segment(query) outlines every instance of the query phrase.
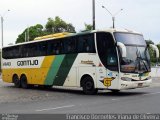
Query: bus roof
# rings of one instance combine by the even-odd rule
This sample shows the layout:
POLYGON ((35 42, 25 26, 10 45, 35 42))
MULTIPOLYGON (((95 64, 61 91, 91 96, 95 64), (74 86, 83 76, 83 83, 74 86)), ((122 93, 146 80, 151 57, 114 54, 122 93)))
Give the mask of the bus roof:
POLYGON ((52 40, 54 39, 67 37, 79 35, 83 35, 91 33, 100 32, 108 32, 112 33, 116 32, 131 33, 138 34, 142 35, 142 34, 132 30, 126 29, 108 28, 110 29, 102 30, 94 30, 81 32, 77 33, 73 33, 65 32, 53 34, 48 35, 39 37, 36 38, 32 41, 21 43, 20 43, 13 45, 2 47, 5 48, 15 46, 21 45, 25 44, 38 42, 48 40, 52 40))
POLYGON ((51 38, 55 39, 53 38, 62 38, 70 34, 74 34, 73 33, 64 32, 60 33, 57 33, 43 36, 37 37, 33 40, 41 40, 51 38))

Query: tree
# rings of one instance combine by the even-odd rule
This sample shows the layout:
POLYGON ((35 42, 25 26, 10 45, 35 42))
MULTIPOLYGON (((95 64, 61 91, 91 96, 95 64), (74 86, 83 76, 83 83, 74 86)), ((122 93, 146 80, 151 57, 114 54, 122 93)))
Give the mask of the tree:
POLYGON ((30 41, 35 39, 33 38, 44 35, 43 28, 44 27, 40 24, 36 24, 38 25, 32 26, 30 27, 25 29, 22 33, 22 34, 19 35, 16 41, 16 43, 21 43, 26 41, 24 40, 28 38, 27 37, 29 38, 29 42, 30 41), (28 36, 29 35, 29 37, 28 36))
POLYGON ((60 18, 61 17, 56 16, 55 19, 49 18, 48 17, 48 21, 46 25, 45 26, 45 27, 47 34, 55 33, 66 32, 75 32, 75 28, 71 23, 67 23, 60 18))
MULTIPOLYGON (((157 46, 160 52, 160 44, 157 44, 157 46)), ((158 60, 159 64, 160 62, 160 57, 158 60)))
POLYGON ((157 44, 157 46, 160 52, 160 44, 157 44))
POLYGON ((41 36, 47 35, 50 34, 58 33, 63 32, 75 32, 75 28, 71 23, 67 23, 59 17, 57 16, 54 18, 56 19, 48 18, 48 20, 45 26, 45 29, 42 28, 44 27, 40 24, 35 25, 25 29, 18 37, 16 41, 16 43, 20 43, 25 42, 26 36, 28 36, 28 32, 29 34, 29 41, 34 40, 34 38, 41 36))
POLYGON ((154 44, 154 42, 153 41, 149 39, 150 40, 145 40, 148 46, 150 44, 154 44))
MULTIPOLYGON (((149 46, 149 51, 151 62, 152 65, 156 65, 154 64, 157 63, 157 58, 155 58, 156 54, 154 50, 150 47, 149 46)), ((153 41, 149 39, 150 40, 146 40, 147 45, 151 44, 155 44, 154 43, 153 41)), ((157 45, 157 46, 160 51, 160 44, 157 45)), ((158 60, 159 62, 159 59, 158 60)))
POLYGON ((86 24, 84 24, 85 26, 84 30, 80 31, 82 32, 89 31, 93 30, 93 25, 89 24, 84 23, 86 24))
MULTIPOLYGON (((150 47, 148 48, 149 52, 152 65, 154 62, 155 64, 155 51, 150 47)), ((154 44, 154 42, 153 41, 149 39, 150 40, 145 40, 148 46, 150 44, 154 44)))
POLYGON ((93 30, 93 25, 89 24, 86 24, 85 22, 85 29, 86 31, 93 30))
POLYGON ((44 35, 43 29, 43 26, 39 24, 38 24, 34 26, 31 26, 29 29, 29 41, 35 40, 33 39, 40 36, 42 36, 44 35))

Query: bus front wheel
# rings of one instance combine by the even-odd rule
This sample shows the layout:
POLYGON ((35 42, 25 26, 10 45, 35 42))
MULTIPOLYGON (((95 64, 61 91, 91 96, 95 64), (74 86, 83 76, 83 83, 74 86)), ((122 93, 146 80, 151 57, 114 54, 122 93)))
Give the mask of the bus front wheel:
POLYGON ((98 91, 99 90, 95 89, 93 79, 90 77, 88 76, 84 78, 82 82, 82 84, 83 92, 88 95, 92 95, 97 93, 98 91))
POLYGON ((110 90, 114 93, 119 93, 121 91, 119 90, 110 90))
POLYGON ((25 89, 29 88, 28 87, 27 78, 25 75, 22 75, 20 79, 21 83, 21 87, 25 89))
POLYGON ((14 75, 13 77, 13 81, 14 85, 16 88, 20 88, 21 86, 20 79, 19 81, 18 75, 14 75))

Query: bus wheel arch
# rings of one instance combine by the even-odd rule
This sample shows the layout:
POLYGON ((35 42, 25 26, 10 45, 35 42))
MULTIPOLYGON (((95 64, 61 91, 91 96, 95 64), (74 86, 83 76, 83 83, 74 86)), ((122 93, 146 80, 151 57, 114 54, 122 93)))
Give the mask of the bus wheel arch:
POLYGON ((21 83, 19 78, 17 74, 14 74, 12 78, 12 83, 13 81, 14 85, 16 88, 20 88, 21 87, 21 83))
POLYGON ((21 87, 25 89, 27 89, 29 85, 28 84, 27 78, 25 74, 22 74, 20 78, 21 87))
POLYGON ((85 94, 92 95, 97 93, 98 91, 99 90, 95 88, 95 84, 93 79, 90 75, 86 74, 88 75, 83 75, 81 78, 80 85, 83 89, 83 91, 85 94))

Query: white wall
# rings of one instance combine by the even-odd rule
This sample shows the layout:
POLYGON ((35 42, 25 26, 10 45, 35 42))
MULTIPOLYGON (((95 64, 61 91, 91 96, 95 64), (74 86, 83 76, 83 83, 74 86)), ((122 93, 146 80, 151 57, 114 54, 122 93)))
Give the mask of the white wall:
POLYGON ((156 67, 152 67, 151 70, 151 76, 154 77, 160 77, 160 66, 156 67))

